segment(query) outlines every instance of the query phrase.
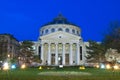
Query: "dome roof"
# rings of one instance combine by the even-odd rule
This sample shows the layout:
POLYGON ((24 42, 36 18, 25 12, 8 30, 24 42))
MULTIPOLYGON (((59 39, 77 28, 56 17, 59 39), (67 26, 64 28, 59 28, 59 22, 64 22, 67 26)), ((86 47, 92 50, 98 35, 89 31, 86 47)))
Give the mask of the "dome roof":
POLYGON ((67 24, 76 26, 78 26, 74 24, 69 22, 62 14, 60 14, 55 18, 54 18, 52 22, 48 22, 47 24, 43 25, 44 26, 54 24, 67 24))

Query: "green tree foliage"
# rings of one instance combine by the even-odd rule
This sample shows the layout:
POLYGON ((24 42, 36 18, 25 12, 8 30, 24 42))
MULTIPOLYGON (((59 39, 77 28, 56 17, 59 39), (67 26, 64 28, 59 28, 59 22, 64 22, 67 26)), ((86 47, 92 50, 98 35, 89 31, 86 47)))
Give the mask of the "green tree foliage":
POLYGON ((38 55, 34 55, 33 57, 34 57, 33 61, 36 62, 41 63, 43 61, 41 60, 40 59, 38 55))
POLYGON ((88 62, 104 62, 105 58, 105 51, 104 46, 100 43, 98 43, 94 41, 89 41, 89 46, 86 46, 88 55, 86 57, 88 60, 88 62))
POLYGON ((113 22, 112 24, 111 22, 110 29, 108 29, 108 31, 103 40, 103 42, 102 42, 106 49, 106 50, 110 48, 115 49, 119 50, 117 51, 120 52, 120 26, 119 22, 113 22))
POLYGON ((33 47, 32 47, 34 43, 31 41, 26 40, 22 42, 21 41, 20 52, 22 57, 24 57, 26 62, 29 62, 31 57, 33 56, 33 47))

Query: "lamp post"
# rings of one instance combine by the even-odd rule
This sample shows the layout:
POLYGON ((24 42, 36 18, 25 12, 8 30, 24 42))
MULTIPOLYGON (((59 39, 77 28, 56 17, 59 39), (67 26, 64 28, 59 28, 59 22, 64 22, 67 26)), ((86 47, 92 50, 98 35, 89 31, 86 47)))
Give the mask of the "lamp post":
POLYGON ((8 54, 7 57, 10 58, 10 54, 8 54))
POLYGON ((58 59, 59 63, 59 68, 63 68, 62 61, 62 59, 59 55, 58 59))
POLYGON ((59 65, 61 65, 61 57, 60 56, 58 57, 59 65))

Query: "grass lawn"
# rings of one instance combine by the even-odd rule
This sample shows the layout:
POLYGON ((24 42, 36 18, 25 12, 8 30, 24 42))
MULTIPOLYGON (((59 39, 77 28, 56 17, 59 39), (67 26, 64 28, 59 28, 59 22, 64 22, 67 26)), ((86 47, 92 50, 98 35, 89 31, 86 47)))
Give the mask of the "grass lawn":
POLYGON ((119 80, 120 78, 120 70, 116 70, 112 71, 112 70, 99 69, 91 68, 87 68, 84 70, 80 70, 77 68, 70 68, 58 69, 60 68, 52 69, 44 69, 44 68, 41 70, 40 70, 37 68, 27 68, 23 70, 19 69, 4 71, 0 70, 0 80, 119 80))

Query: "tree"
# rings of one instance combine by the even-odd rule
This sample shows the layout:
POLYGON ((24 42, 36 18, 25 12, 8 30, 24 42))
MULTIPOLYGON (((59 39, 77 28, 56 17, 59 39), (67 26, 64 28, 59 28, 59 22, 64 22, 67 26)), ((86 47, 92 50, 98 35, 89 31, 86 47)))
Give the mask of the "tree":
POLYGON ((42 61, 42 59, 41 61, 38 55, 34 55, 33 57, 34 57, 33 61, 39 63, 43 62, 42 61))
POLYGON ((22 42, 21 41, 20 51, 21 55, 24 59, 26 63, 29 63, 31 58, 33 57, 33 47, 32 47, 34 43, 32 41, 26 40, 22 42))
POLYGON ((115 62, 116 63, 120 61, 120 55, 116 49, 111 49, 111 48, 107 50, 105 54, 106 60, 106 61, 111 62, 115 62))
POLYGON ((104 46, 100 43, 93 41, 89 41, 89 46, 85 47, 87 48, 87 51, 88 55, 86 57, 89 63, 90 62, 98 62, 96 63, 104 62, 105 58, 105 51, 104 46))
POLYGON ((111 22, 110 29, 108 29, 108 33, 105 34, 107 35, 105 35, 103 40, 102 43, 105 47, 106 49, 106 50, 110 48, 115 49, 119 50, 117 51, 120 52, 120 26, 119 22, 113 22, 112 24, 111 22))

